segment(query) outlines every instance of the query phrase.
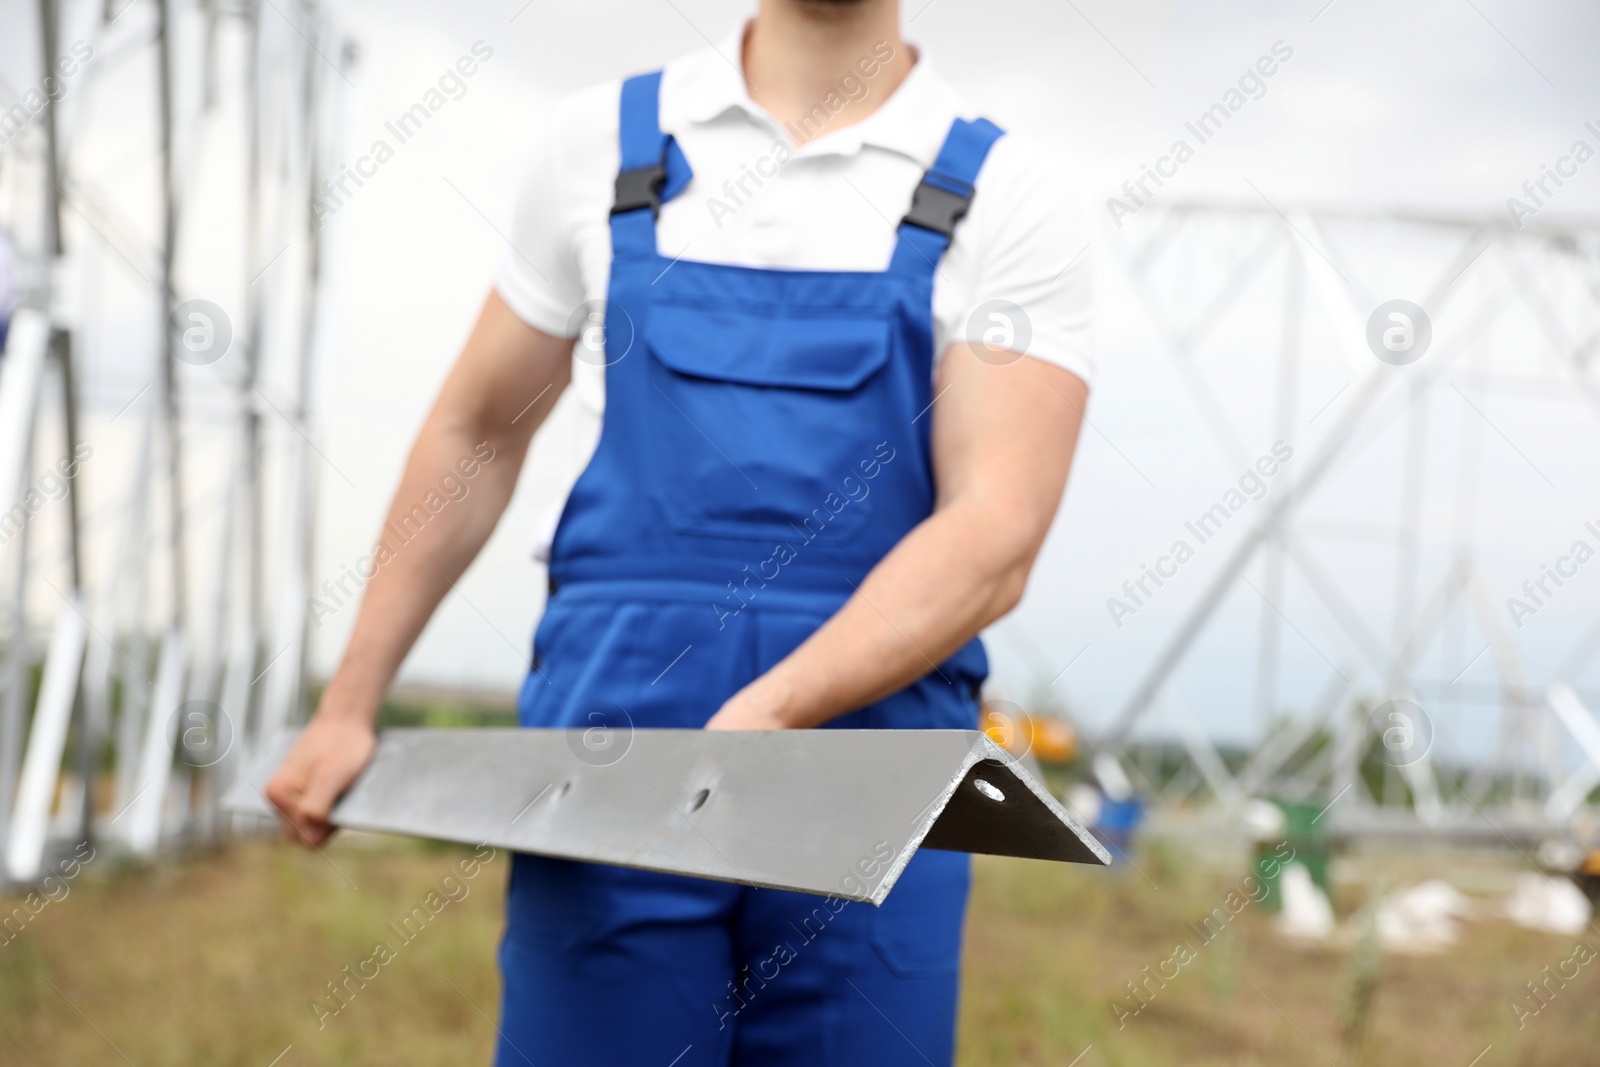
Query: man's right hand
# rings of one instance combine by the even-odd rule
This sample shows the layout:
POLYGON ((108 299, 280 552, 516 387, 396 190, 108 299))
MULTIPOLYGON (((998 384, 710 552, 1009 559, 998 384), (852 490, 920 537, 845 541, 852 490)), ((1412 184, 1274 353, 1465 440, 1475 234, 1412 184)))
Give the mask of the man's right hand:
POLYGON ((286 837, 311 847, 320 846, 335 829, 327 822, 333 806, 369 762, 377 740, 373 726, 357 717, 318 711, 266 788, 266 797, 277 809, 284 824, 286 837))

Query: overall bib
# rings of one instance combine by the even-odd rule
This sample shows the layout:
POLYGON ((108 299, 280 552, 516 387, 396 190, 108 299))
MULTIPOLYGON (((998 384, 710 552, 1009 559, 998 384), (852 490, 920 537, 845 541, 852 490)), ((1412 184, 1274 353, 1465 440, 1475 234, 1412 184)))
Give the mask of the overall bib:
MULTIPOLYGON (((621 165, 610 223, 614 255, 605 315, 606 405, 598 449, 570 495, 552 544, 549 603, 535 635, 533 664, 518 705, 523 726, 585 728, 602 743, 578 755, 600 766, 622 766, 633 727, 701 727, 725 700, 787 655, 840 608, 871 568, 932 510, 935 497, 929 436, 934 354, 932 299, 934 273, 999 129, 989 122, 957 120, 917 191, 886 272, 757 269, 665 258, 656 249, 656 210, 689 183, 689 161, 658 125, 659 72, 625 81, 621 98, 621 165)), ((883 906, 521 855, 514 857, 501 959, 504 992, 499 1065, 693 1067, 951 1063, 953 1056, 959 953, 970 866, 966 855, 930 851, 917 854, 883 906)), ((986 657, 975 639, 915 685, 828 725, 849 728, 975 728, 986 657)), ((687 813, 690 797, 662 797, 687 813)), ((883 857, 863 856, 864 874, 883 857)))

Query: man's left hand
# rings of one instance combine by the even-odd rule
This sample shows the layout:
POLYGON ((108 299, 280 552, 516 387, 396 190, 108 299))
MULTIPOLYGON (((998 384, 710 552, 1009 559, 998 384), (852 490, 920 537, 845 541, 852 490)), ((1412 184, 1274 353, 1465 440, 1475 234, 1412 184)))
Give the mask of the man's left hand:
POLYGON ((767 698, 755 684, 734 695, 718 710, 706 724, 705 728, 712 730, 778 730, 792 728, 797 725, 786 720, 779 711, 777 701, 767 698))

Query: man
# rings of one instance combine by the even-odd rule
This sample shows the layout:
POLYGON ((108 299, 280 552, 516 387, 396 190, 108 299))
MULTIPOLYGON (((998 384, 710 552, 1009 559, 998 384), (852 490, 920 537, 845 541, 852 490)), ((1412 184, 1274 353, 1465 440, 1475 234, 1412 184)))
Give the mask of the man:
MULTIPOLYGON (((509 498, 534 431, 568 384, 605 406, 599 441, 549 544, 550 591, 518 712, 524 726, 974 728, 986 659, 974 635, 1014 606, 1062 496, 1088 388, 1085 241, 1049 160, 970 112, 899 33, 896 0, 762 0, 756 17, 720 46, 669 64, 664 72, 586 91, 563 103, 537 145, 509 260, 415 444, 390 516, 395 520, 485 442, 495 450, 474 494, 438 515, 371 580, 349 648, 310 726, 267 792, 301 839, 322 842, 331 805, 369 759, 381 694, 437 604, 484 544, 509 498)), ((883 908, 529 856, 516 857, 509 890, 499 1064, 742 1065, 951 1063, 968 858, 930 850, 916 855, 883 908)))

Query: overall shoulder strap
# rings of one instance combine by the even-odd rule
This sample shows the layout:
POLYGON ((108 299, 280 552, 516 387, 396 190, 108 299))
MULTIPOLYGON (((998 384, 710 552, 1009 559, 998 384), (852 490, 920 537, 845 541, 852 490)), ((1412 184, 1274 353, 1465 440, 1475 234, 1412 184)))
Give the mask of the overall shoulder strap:
POLYGON ((625 79, 621 88, 619 127, 619 167, 611 216, 614 250, 655 251, 654 222, 662 203, 682 192, 692 176, 690 165, 675 140, 661 130, 659 120, 661 70, 625 79))
POLYGON ((966 213, 973 198, 975 181, 992 146, 1005 131, 987 119, 957 119, 953 122, 933 165, 925 173, 914 193, 911 208, 898 227, 898 241, 889 268, 891 273, 931 278, 942 255, 948 247, 956 225, 966 213))

